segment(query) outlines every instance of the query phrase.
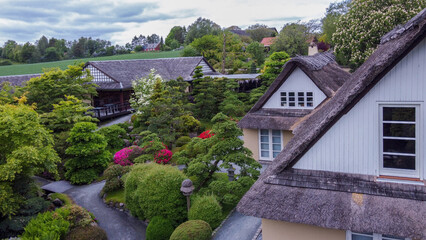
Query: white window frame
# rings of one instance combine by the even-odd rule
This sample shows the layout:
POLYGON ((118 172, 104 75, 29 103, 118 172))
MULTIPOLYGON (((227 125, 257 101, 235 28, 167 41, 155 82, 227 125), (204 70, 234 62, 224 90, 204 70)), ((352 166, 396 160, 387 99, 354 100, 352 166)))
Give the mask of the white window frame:
POLYGON ((280 104, 279 102, 280 107, 285 108, 304 109, 313 109, 314 107, 314 92, 312 91, 281 91, 279 96, 280 98, 280 104), (293 103, 294 101, 295 106, 290 106, 290 102, 289 97, 290 99, 290 93, 294 93, 294 96, 295 100, 291 102, 293 103), (299 93, 303 93, 303 102, 304 106, 299 106, 299 93), (286 106, 282 106, 283 100, 282 102, 283 97, 287 98, 286 99, 286 106), (312 98, 312 101, 308 101, 307 98, 310 97, 312 98), (312 96, 307 96, 308 92, 312 94, 312 96), (307 106, 308 102, 312 104, 312 106, 307 106), (286 96, 283 96, 282 96, 284 92, 286 96))
POLYGON ((411 240, 411 238, 394 238, 386 237, 381 234, 375 234, 377 233, 370 234, 360 233, 354 232, 347 230, 346 233, 346 240, 352 240, 352 234, 354 234, 362 236, 366 236, 373 237, 373 240, 397 240, 401 239, 406 240, 411 240))
POLYGON ((259 155, 259 160, 262 160, 271 161, 274 159, 273 154, 274 150, 273 152, 272 136, 272 132, 273 130, 281 132, 280 133, 280 152, 282 151, 283 147, 283 134, 282 130, 270 129, 258 129, 258 137, 259 155), (269 157, 262 157, 261 138, 261 130, 268 130, 268 135, 269 153, 269 157))
POLYGON ((420 135, 420 131, 421 123, 420 119, 421 113, 420 115, 421 104, 417 102, 414 103, 410 102, 399 103, 379 103, 379 171, 380 175, 389 176, 401 177, 420 178, 421 168, 421 157, 422 151, 420 142, 421 140, 420 135), (415 170, 388 168, 383 167, 384 163, 383 158, 384 153, 383 150, 383 144, 384 140, 383 133, 383 108, 386 107, 405 108, 403 107, 411 108, 415 108, 415 139, 415 170))

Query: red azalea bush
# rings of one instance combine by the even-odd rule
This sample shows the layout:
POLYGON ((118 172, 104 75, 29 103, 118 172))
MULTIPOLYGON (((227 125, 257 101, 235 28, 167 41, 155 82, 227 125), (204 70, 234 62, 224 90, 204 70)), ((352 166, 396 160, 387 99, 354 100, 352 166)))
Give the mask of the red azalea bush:
POLYGON ((211 137, 215 135, 212 133, 211 134, 211 130, 207 130, 203 132, 198 136, 198 137, 202 139, 210 138, 211 137))
POLYGON ((155 154, 154 159, 156 163, 161 164, 166 164, 171 160, 173 153, 169 150, 166 148, 161 150, 157 153, 155 154))
POLYGON ((128 158, 130 154, 133 150, 131 147, 127 147, 129 148, 124 148, 119 151, 115 153, 114 158, 114 163, 122 166, 133 165, 133 164, 128 158))

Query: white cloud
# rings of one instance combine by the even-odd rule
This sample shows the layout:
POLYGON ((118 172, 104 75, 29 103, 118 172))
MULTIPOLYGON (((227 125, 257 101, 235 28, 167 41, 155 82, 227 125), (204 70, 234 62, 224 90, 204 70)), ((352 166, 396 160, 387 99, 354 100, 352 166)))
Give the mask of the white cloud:
POLYGON ((80 0, 59 1, 55 0, 0 0, 0 44, 11 38, 19 42, 34 41, 40 38, 43 34, 49 37, 64 38, 68 40, 77 39, 81 36, 106 39, 121 45, 131 41, 132 36, 141 34, 148 35, 155 33, 161 36, 166 37, 170 29, 175 25, 188 26, 199 17, 208 18, 223 27, 234 25, 244 28, 255 23, 262 23, 280 30, 284 24, 298 20, 306 21, 322 17, 326 9, 332 0, 266 0, 262 1, 256 0, 217 0, 213 1, 201 0, 159 0, 155 1, 121 0, 106 0, 102 1, 80 0))

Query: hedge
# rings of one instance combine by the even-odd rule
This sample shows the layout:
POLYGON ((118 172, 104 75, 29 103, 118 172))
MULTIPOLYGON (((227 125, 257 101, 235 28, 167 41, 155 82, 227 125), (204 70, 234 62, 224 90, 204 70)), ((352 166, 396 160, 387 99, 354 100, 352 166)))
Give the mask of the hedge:
POLYGON ((204 221, 200 220, 190 220, 178 226, 172 234, 170 238, 170 240, 207 240, 211 239, 212 231, 212 230, 209 225, 209 224, 204 221))

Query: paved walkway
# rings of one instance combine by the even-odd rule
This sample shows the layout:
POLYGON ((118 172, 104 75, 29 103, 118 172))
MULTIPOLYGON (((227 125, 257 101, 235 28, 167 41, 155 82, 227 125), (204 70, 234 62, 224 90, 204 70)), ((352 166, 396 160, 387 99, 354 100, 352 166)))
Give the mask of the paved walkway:
POLYGON ((92 212, 96 216, 99 225, 107 234, 109 240, 145 240, 146 225, 143 222, 123 212, 113 209, 107 207, 99 196, 101 190, 105 183, 103 180, 102 182, 81 186, 74 186, 70 189, 64 192, 70 196, 78 205, 82 206, 92 212))
POLYGON ((129 114, 127 115, 115 118, 111 120, 103 122, 100 123, 99 128, 105 127, 120 123, 129 122, 133 114, 129 114))
POLYGON ((226 220, 221 228, 217 232, 214 236, 212 240, 251 240, 255 235, 261 224, 261 219, 256 217, 246 216, 234 210, 230 217, 226 220))

